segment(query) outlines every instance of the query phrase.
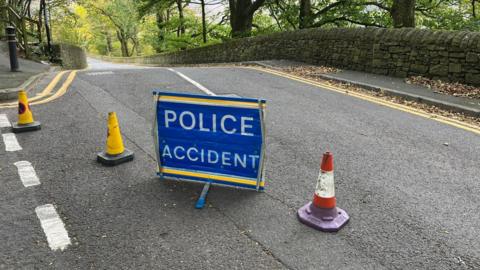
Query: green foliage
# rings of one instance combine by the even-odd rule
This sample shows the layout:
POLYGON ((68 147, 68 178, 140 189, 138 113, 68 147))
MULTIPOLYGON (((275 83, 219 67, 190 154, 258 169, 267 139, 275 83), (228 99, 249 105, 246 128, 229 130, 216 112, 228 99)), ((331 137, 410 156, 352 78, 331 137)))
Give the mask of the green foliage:
MULTIPOLYGON (((144 55, 188 49, 216 43, 230 39, 231 29, 227 21, 218 17, 229 13, 228 0, 208 0, 207 5, 217 6, 217 13, 207 13, 207 43, 203 43, 202 34, 202 23, 198 0, 181 0, 183 20, 180 16, 178 2, 174 0, 80 0, 75 1, 59 0, 51 7, 53 36, 54 40, 79 45, 94 53, 118 56, 127 55, 144 55)), ((392 27, 392 7, 394 0, 310 0, 310 27, 392 27)), ((415 19, 417 27, 434 29, 465 30, 476 31, 480 30, 480 0, 416 0, 415 19)), ((261 35, 281 31, 294 30, 299 28, 300 2, 305 0, 267 0, 254 14, 252 35, 261 35)))
POLYGON ((280 31, 280 28, 275 22, 268 14, 266 11, 261 10, 261 11, 257 13, 254 17, 253 24, 254 25, 252 33, 254 35, 260 35, 269 34, 280 31))
POLYGON ((183 10, 184 16, 182 23, 186 30, 182 34, 179 29, 180 19, 172 1, 154 1, 114 0, 110 1, 104 0, 85 0, 55 8, 53 12, 52 27, 54 31, 54 40, 79 45, 85 48, 90 52, 104 55, 125 56, 125 46, 129 55, 147 55, 162 52, 166 52, 197 47, 220 42, 228 38, 230 29, 222 24, 212 23, 208 24, 208 42, 204 44, 202 38, 202 29, 201 18, 190 7, 183 10))
POLYGON ((268 2, 264 9, 267 10, 270 15, 273 19, 277 25, 278 29, 282 31, 289 30, 297 29, 299 22, 299 5, 297 0, 273 0, 275 1, 268 2))
POLYGON ((90 28, 91 24, 87 24, 88 19, 86 10, 82 6, 74 5, 70 5, 72 6, 58 8, 53 11, 51 23, 53 30, 53 39, 58 42, 74 44, 79 45, 83 47, 87 47, 94 37, 92 32, 90 28))
POLYGON ((423 0, 419 3, 422 8, 418 13, 417 22, 419 26, 432 29, 465 30, 472 31, 480 31, 480 17, 478 14, 474 14, 473 4, 475 4, 476 9, 476 13, 480 11, 480 1, 464 0, 455 0, 433 1, 423 0))

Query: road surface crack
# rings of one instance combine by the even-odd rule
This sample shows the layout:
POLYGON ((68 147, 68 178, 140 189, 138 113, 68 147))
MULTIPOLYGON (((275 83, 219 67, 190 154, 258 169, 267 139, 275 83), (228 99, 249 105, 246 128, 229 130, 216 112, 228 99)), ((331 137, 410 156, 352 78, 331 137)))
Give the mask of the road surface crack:
POLYGON ((291 270, 295 269, 290 266, 280 258, 273 253, 269 248, 260 241, 258 240, 247 230, 242 229, 232 218, 218 208, 212 204, 210 207, 214 209, 219 213, 225 218, 232 223, 237 230, 242 234, 246 236, 249 240, 253 242, 260 247, 265 254, 271 257, 285 268, 291 270))

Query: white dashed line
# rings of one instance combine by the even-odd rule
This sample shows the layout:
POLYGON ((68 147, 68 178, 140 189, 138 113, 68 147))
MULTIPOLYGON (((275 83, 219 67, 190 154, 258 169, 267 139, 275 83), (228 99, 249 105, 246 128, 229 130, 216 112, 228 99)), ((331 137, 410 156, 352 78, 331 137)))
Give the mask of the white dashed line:
POLYGON ((9 133, 2 134, 2 135, 5 146, 5 150, 8 152, 10 152, 22 150, 22 148, 19 144, 15 135, 16 134, 10 133, 9 133))
POLYGON ((52 204, 47 204, 42 206, 38 206, 35 210, 48 241, 49 247, 53 250, 64 250, 67 246, 71 244, 70 239, 63 223, 52 204))
POLYGON ((34 168, 33 167, 30 162, 26 161, 19 161, 14 163, 18 170, 18 173, 22 182, 25 187, 35 186, 40 184, 39 178, 38 178, 34 168))
POLYGON ((199 83, 193 80, 180 72, 177 71, 171 68, 169 68, 167 69, 175 73, 198 88, 202 91, 209 95, 214 96, 216 96, 217 95, 199 83))
POLYGON ((0 128, 11 127, 11 124, 6 114, 0 114, 0 128))

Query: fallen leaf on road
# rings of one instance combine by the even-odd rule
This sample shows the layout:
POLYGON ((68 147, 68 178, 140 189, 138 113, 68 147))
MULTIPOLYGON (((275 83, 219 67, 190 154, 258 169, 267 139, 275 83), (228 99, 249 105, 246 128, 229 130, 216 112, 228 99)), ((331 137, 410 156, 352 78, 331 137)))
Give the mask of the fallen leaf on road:
POLYGON ((480 99, 480 87, 473 86, 460 83, 456 82, 446 82, 439 80, 434 80, 419 76, 413 76, 406 79, 406 83, 414 85, 418 85, 426 87, 434 90, 434 93, 440 93, 460 97, 465 97, 469 98, 480 99))
MULTIPOLYGON (((386 95, 380 91, 380 92, 368 90, 363 88, 351 85, 348 83, 341 83, 334 81, 330 81, 320 78, 318 75, 322 70, 335 72, 335 69, 330 70, 326 67, 314 67, 310 66, 303 68, 297 66, 295 67, 289 67, 279 68, 281 70, 291 74, 334 86, 343 88, 347 91, 352 92, 357 92, 380 98, 390 102, 404 105, 432 114, 431 118, 446 117, 467 123, 475 126, 480 127, 480 118, 470 116, 436 107, 426 104, 413 101, 408 101, 400 97, 390 96, 386 95), (321 71, 314 72, 315 68, 321 71)), ((443 90, 439 89, 434 91, 458 93, 457 95, 480 98, 480 87, 476 87, 457 83, 436 82, 435 84, 441 86, 443 90)), ((410 84, 419 84, 423 82, 428 86, 430 84, 433 89, 434 80, 427 79, 422 77, 411 77, 406 82, 410 84), (427 80, 432 81, 428 83, 427 84, 427 80)))

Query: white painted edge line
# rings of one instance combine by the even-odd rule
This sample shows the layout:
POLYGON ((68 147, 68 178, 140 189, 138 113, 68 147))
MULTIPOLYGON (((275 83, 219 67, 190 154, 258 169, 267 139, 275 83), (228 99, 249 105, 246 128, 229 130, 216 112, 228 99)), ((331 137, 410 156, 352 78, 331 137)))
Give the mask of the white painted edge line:
POLYGON ((31 163, 27 161, 19 161, 14 163, 18 170, 18 173, 22 182, 25 187, 29 187, 34 186, 41 184, 39 179, 31 163))
POLYGON ((22 150, 22 148, 19 144, 15 135, 16 134, 10 133, 9 133, 2 134, 2 135, 5 146, 5 150, 8 152, 10 152, 22 150))
POLYGON ((6 114, 0 114, 0 128, 11 127, 11 124, 6 114))
POLYGON ((199 83, 193 80, 182 73, 175 70, 171 68, 168 68, 168 70, 173 72, 177 74, 177 75, 181 77, 195 86, 199 89, 207 94, 212 96, 216 96, 216 94, 205 87, 199 83))
POLYGON ((39 220, 46 236, 49 246, 53 250, 63 250, 72 243, 65 228, 64 224, 57 213, 54 206, 51 204, 45 204, 47 205, 38 206, 35 211, 39 220))

